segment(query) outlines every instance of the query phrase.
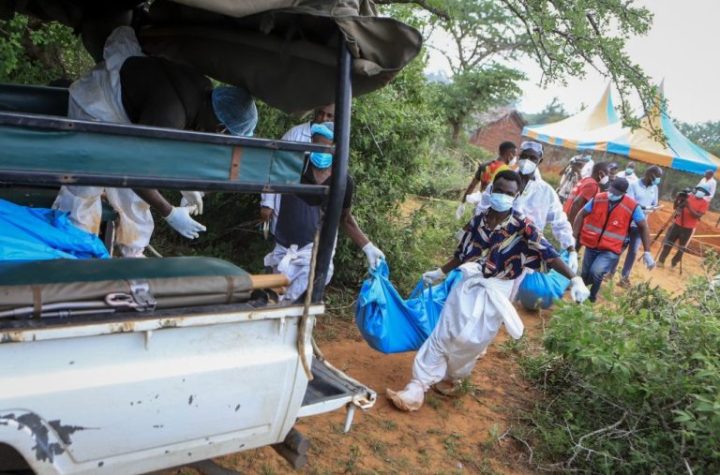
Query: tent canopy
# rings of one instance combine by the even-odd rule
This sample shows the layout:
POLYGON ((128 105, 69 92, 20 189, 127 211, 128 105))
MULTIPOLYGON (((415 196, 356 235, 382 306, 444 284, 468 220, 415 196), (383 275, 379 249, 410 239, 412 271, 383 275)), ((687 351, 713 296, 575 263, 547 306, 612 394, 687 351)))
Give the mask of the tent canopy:
POLYGON ((616 154, 647 163, 685 172, 701 175, 710 169, 720 176, 720 159, 693 143, 679 131, 663 108, 658 107, 643 118, 640 127, 634 130, 623 126, 614 112, 602 114, 603 107, 612 107, 609 85, 599 103, 593 108, 589 108, 576 115, 555 123, 544 125, 529 126, 524 129, 523 135, 550 144, 576 150, 599 151, 616 154), (659 131, 664 135, 665 144, 658 140, 652 131, 659 131), (595 123, 600 125, 605 118, 608 122, 594 128, 595 123), (601 118, 592 122, 587 117, 601 118))

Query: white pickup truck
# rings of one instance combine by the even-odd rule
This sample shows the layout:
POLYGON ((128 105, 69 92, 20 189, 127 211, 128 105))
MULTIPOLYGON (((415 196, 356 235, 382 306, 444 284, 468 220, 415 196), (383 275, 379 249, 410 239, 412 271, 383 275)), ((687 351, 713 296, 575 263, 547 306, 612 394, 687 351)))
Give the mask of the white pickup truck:
MULTIPOLYGON (((17 203, 42 207, 42 193, 54 196, 61 184, 246 193, 303 193, 324 197, 323 217, 314 248, 310 286, 305 300, 288 305, 273 304, 252 285, 248 273, 230 263, 211 258, 0 260, 0 474, 136 474, 179 466, 261 446, 284 443, 277 451, 296 462, 306 455, 307 443, 299 444, 291 430, 297 419, 347 407, 346 431, 356 407, 367 409, 375 402, 375 393, 324 362, 312 339, 314 320, 324 312, 323 297, 343 203, 348 166, 351 97, 381 88, 419 53, 422 41, 418 31, 393 19, 378 17, 370 0, 276 0, 269 2, 242 0, 120 0, 103 2, 102 9, 85 0, 0 0, 3 17, 14 12, 35 16, 39 21, 57 20, 79 32, 89 53, 101 51, 105 36, 117 25, 133 25, 144 52, 193 67, 206 76, 246 88, 253 96, 285 112, 296 112, 335 102, 335 146, 290 142, 143 126, 69 120, 67 89, 0 84, 0 198, 23 197, 17 203), (331 186, 301 183, 307 152, 334 153, 331 186)), ((104 230, 105 242, 112 251, 113 219, 110 215, 104 230)))

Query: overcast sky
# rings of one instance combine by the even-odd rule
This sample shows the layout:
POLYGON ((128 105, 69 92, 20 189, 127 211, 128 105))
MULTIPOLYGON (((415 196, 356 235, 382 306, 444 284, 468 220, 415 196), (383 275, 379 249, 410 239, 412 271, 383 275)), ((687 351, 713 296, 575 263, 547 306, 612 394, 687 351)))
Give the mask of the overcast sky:
MULTIPOLYGON (((628 53, 657 83, 665 78, 665 93, 669 103, 670 114, 675 118, 687 122, 720 121, 720 41, 718 33, 720 16, 720 0, 640 0, 636 2, 646 6, 655 14, 653 26, 647 36, 631 39, 628 45, 628 53)), ((540 69, 527 60, 518 68, 524 70, 529 79, 522 86, 524 93, 518 108, 524 112, 538 112, 555 97, 559 98, 570 114, 579 111, 582 105, 594 104, 603 92, 607 80, 593 71, 589 71, 585 79, 569 79, 567 85, 553 84, 542 90, 537 84, 540 78, 540 69)), ((432 50, 428 70, 447 69, 442 58, 432 50)))

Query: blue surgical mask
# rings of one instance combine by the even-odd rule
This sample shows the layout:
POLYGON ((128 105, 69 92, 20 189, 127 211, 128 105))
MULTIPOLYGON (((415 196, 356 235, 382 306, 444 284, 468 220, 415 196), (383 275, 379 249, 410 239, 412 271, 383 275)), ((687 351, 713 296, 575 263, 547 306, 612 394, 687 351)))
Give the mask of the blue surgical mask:
POLYGON ((655 185, 659 185, 661 181, 661 178, 659 177, 655 177, 653 180, 653 184, 655 185))
POLYGON ((625 173, 627 176, 631 176, 634 172, 635 171, 631 168, 627 168, 625 171, 625 173))
POLYGON ((511 209, 515 198, 512 196, 500 193, 492 193, 490 197, 490 207, 494 210, 498 212, 505 212, 511 209))
POLYGON ((311 152, 310 155, 310 161, 316 168, 320 169, 324 169, 329 168, 332 164, 333 159, 333 155, 329 153, 311 152))
POLYGON ((695 194, 696 197, 699 198, 704 198, 706 194, 702 191, 696 191, 695 194))
POLYGON ((617 194, 609 192, 608 195, 608 199, 613 202, 618 201, 623 197, 623 194, 617 194))

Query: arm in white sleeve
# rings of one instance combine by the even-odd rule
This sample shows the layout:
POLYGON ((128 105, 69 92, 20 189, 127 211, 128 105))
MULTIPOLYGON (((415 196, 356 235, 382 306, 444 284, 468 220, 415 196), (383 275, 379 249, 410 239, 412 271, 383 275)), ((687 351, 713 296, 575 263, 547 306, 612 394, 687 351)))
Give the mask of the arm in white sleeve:
POLYGON ((261 195, 260 206, 272 209, 277 211, 276 208, 276 200, 277 194, 273 193, 262 193, 261 195))
POLYGON ((547 201, 546 206, 548 207, 547 222, 551 225, 552 233, 559 242, 562 248, 566 249, 571 246, 575 247, 575 241, 571 224, 568 220, 558 196, 556 192, 550 187, 548 187, 548 192, 544 198, 547 201))

